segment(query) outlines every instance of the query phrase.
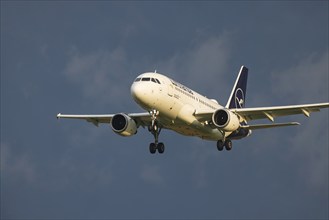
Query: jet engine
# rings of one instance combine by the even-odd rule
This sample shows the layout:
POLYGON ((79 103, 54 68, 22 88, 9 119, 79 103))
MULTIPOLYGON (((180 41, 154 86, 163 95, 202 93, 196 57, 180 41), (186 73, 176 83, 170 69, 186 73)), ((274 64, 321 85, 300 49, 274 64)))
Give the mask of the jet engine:
POLYGON ((123 113, 119 113, 119 114, 114 115, 111 121, 111 126, 113 131, 118 134, 122 136, 131 136, 137 133, 137 127, 136 123, 132 118, 127 115, 123 113))
POLYGON ((215 126, 225 131, 230 132, 237 130, 240 126, 239 117, 227 109, 220 109, 216 111, 215 111, 212 116, 212 121, 215 126))

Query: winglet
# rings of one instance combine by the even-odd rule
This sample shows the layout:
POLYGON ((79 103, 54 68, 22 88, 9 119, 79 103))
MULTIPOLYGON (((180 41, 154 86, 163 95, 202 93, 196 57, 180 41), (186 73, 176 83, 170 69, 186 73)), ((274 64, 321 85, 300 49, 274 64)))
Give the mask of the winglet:
POLYGON ((244 108, 245 104, 246 92, 247 86, 248 72, 248 68, 244 66, 241 66, 239 73, 231 93, 227 103, 226 106, 226 108, 232 109, 237 108, 244 108))
POLYGON ((61 117, 61 113, 58 113, 56 117, 58 119, 61 117))

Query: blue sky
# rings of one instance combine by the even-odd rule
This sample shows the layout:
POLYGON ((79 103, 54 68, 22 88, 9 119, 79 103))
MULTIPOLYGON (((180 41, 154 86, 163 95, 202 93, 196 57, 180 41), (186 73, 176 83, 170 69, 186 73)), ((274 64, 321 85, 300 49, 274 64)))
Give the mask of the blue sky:
POLYGON ((328 109, 307 117, 299 116, 281 118, 277 121, 300 121, 302 126, 258 131, 246 139, 233 142, 232 152, 218 152, 214 142, 181 136, 171 131, 162 131, 160 138, 166 145, 165 155, 149 155, 148 146, 154 137, 146 130, 142 129, 134 137, 124 138, 113 133, 108 125, 97 127, 83 121, 56 120, 56 113, 92 114, 143 111, 130 97, 130 85, 137 75, 143 72, 156 70, 169 76, 203 94, 225 104, 240 66, 245 64, 249 69, 249 77, 246 107, 328 102, 328 1, 195 1, 127 2, 113 1, 1 1, 1 218, 84 219, 150 218, 243 219, 328 219, 328 109))

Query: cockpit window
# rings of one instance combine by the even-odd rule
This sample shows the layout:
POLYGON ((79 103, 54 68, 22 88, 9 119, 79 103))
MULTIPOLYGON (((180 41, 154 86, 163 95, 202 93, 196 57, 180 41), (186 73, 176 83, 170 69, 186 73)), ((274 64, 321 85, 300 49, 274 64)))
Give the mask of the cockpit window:
POLYGON ((144 81, 144 82, 149 81, 153 82, 154 83, 161 84, 159 80, 155 78, 147 77, 142 77, 144 78, 139 77, 135 79, 135 82, 144 81))

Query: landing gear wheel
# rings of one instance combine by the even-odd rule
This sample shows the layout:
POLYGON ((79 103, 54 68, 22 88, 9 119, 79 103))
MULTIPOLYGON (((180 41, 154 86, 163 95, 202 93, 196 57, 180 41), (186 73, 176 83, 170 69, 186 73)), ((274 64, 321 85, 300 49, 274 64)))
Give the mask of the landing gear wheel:
POLYGON ((160 142, 161 143, 158 143, 157 147, 158 151, 160 154, 164 153, 165 148, 164 144, 160 142))
POLYGON ((157 148, 155 144, 156 143, 151 143, 149 147, 149 149, 151 154, 155 154, 157 148))
POLYGON ((217 143, 217 147, 218 151, 222 151, 224 148, 224 142, 220 140, 218 140, 217 143))
POLYGON ((154 143, 151 143, 150 146, 150 151, 153 155, 157 149, 160 154, 164 153, 165 148, 163 143, 160 143, 158 142, 159 136, 160 133, 162 128, 157 119, 158 114, 159 116, 159 111, 155 110, 151 110, 153 111, 150 111, 151 117, 151 123, 148 127, 149 132, 151 132, 154 137, 154 143))
POLYGON ((226 140, 225 143, 225 149, 228 151, 230 151, 232 148, 233 147, 232 142, 231 140, 226 140))

